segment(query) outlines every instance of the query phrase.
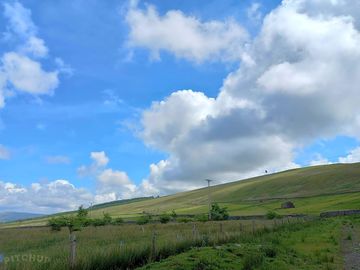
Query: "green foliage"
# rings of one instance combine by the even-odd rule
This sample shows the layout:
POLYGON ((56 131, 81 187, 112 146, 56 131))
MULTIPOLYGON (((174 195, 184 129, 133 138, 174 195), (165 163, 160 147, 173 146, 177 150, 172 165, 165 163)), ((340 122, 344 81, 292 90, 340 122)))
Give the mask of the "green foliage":
POLYGON ((142 215, 144 216, 140 216, 136 221, 137 224, 140 225, 144 225, 148 223, 152 220, 152 216, 150 215, 142 215))
POLYGON ((211 219, 214 220, 227 220, 229 217, 228 210, 227 212, 227 207, 220 207, 217 203, 213 203, 211 206, 211 210, 210 211, 211 215, 211 219))
POLYGON ((171 214, 169 215, 174 219, 178 218, 177 217, 177 212, 176 214, 175 210, 172 210, 171 214))
POLYGON ((168 214, 164 213, 161 215, 160 215, 159 219, 162 224, 165 224, 169 222, 171 218, 172 217, 168 214))
POLYGON ((103 220, 105 225, 108 225, 112 223, 112 216, 111 218, 110 214, 106 213, 103 213, 103 220))
POLYGON ((113 218, 112 223, 114 225, 120 225, 124 223, 124 220, 120 217, 118 217, 114 219, 113 218))
POLYGON ((209 221, 208 215, 206 214, 199 214, 201 215, 196 215, 195 218, 196 221, 201 222, 205 222, 209 221))
POLYGON ((78 209, 77 213, 77 217, 80 218, 86 218, 88 215, 88 210, 83 207, 83 205, 81 205, 78 209))
POLYGON ((282 217, 274 211, 268 211, 266 214, 267 219, 271 220, 277 218, 282 217))
POLYGON ((99 218, 96 218, 91 220, 91 225, 95 227, 104 226, 106 225, 104 219, 102 218, 103 219, 99 218))

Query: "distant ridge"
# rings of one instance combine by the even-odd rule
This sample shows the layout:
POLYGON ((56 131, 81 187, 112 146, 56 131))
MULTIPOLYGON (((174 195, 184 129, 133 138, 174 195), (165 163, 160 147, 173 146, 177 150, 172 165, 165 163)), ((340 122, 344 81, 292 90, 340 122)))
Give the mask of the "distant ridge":
POLYGON ((3 222, 7 222, 18 221, 22 220, 35 218, 43 216, 42 214, 29 213, 23 212, 0 212, 0 223, 3 222))

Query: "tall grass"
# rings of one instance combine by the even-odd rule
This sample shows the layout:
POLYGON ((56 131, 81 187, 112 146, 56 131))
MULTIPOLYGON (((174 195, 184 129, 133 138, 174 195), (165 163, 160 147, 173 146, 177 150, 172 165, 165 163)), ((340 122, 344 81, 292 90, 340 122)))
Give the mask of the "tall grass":
MULTIPOLYGON (((122 269, 133 269, 149 262, 162 259, 172 255, 177 254, 196 246, 212 246, 236 240, 242 237, 251 237, 254 229, 255 233, 272 230, 276 221, 264 220, 256 221, 230 221, 180 224, 176 223, 164 224, 133 225, 127 224, 119 226, 93 227, 88 227, 77 233, 77 254, 76 269, 88 270, 93 269, 101 270, 122 269)), ((4 252, 6 256, 28 254, 45 256, 49 258, 50 262, 32 262, 26 261, 14 262, 7 265, 7 269, 12 270, 24 269, 33 270, 53 270, 68 269, 69 247, 68 231, 64 229, 60 232, 51 232, 49 228, 33 228, 29 229, 12 229, 0 230, 0 253, 4 252)), ((285 223, 297 221, 291 219, 285 223)), ((278 220, 277 225, 284 223, 278 220)))

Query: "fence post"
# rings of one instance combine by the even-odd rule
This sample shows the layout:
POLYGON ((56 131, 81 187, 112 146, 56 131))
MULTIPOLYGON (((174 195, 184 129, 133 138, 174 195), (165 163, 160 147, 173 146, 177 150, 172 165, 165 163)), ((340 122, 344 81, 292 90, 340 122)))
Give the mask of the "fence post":
POLYGON ((75 232, 72 231, 70 234, 70 267, 72 270, 75 266, 76 262, 76 237, 75 232))
POLYGON ((155 230, 154 230, 152 235, 152 239, 151 254, 152 252, 151 256, 151 260, 156 260, 156 235, 157 235, 155 230))
POLYGON ((252 232, 254 235, 255 231, 255 220, 252 220, 252 232))
POLYGON ((197 224, 193 223, 192 232, 194 242, 196 239, 196 225, 197 224))
POLYGON ((243 224, 241 223, 239 224, 240 230, 241 233, 243 230, 243 224))
POLYGON ((219 226, 220 226, 220 232, 222 235, 223 231, 223 224, 221 222, 219 226))

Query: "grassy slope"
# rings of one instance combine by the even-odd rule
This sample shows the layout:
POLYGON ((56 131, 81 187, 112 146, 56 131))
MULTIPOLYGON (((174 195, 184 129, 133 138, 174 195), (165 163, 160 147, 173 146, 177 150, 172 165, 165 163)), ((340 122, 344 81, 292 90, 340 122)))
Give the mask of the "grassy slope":
MULTIPOLYGON (((298 213, 317 214, 322 211, 360 208, 360 192, 350 193, 345 192, 360 191, 360 163, 353 164, 341 164, 318 166, 285 171, 278 173, 211 187, 212 200, 228 207, 232 215, 242 215, 263 214, 270 210, 275 210, 282 214, 298 213), (278 209, 281 203, 289 197, 296 205, 296 209, 278 209)), ((207 211, 208 195, 208 190, 205 188, 162 197, 113 206, 92 211, 92 216, 101 216, 103 212, 107 212, 114 216, 120 216, 131 219, 139 215, 144 211, 158 214, 175 209, 178 214, 192 214, 203 213, 207 211)), ((34 225, 44 224, 45 219, 36 219, 22 222, 22 225, 34 225)))

